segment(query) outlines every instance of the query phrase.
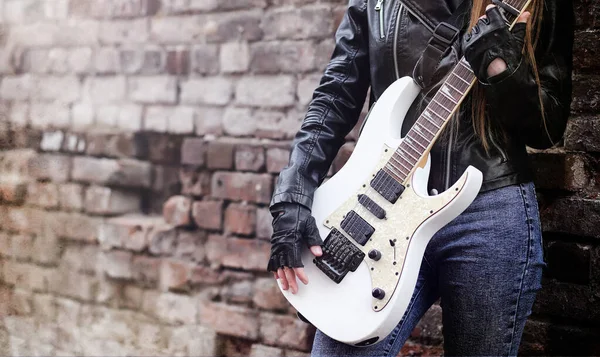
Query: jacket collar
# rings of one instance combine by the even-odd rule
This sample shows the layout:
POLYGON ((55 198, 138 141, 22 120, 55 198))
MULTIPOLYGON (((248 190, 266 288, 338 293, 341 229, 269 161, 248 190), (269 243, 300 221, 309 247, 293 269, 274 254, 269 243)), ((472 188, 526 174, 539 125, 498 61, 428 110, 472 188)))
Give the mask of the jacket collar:
POLYGON ((444 21, 450 17, 455 9, 459 6, 462 1, 472 1, 470 0, 400 0, 412 13, 426 23, 429 27, 434 28, 440 23, 444 21))

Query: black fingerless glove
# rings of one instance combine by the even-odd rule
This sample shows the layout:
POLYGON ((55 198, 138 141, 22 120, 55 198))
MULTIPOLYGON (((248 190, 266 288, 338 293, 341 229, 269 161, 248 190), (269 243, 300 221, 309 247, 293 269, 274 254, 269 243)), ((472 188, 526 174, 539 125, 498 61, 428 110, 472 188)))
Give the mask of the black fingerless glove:
POLYGON ((280 202, 274 205, 270 210, 273 217, 273 234, 271 240, 271 254, 268 265, 267 270, 274 272, 285 266, 293 268, 304 266, 301 259, 303 248, 323 244, 323 242, 319 234, 316 222, 310 211, 307 207, 297 203, 280 202))
POLYGON ((509 29, 498 7, 493 7, 486 11, 487 18, 480 19, 470 32, 465 35, 463 44, 464 54, 465 57, 479 81, 485 84, 496 83, 509 76, 517 70, 521 64, 526 28, 526 23, 517 23, 513 28, 512 33, 509 29), (488 78, 487 70, 492 61, 499 57, 504 60, 507 66, 507 70, 497 75, 488 78))

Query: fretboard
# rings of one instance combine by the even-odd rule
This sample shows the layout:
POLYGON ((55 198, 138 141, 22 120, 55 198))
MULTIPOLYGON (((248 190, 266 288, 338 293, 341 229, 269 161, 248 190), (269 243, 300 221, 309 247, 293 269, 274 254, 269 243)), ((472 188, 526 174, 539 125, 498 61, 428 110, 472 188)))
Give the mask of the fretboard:
MULTIPOLYGON (((404 183, 427 154, 470 90, 475 82, 476 78, 464 56, 446 78, 437 92, 406 135, 404 139, 387 163, 383 169, 400 183, 404 183)), ((520 13, 526 9, 531 0, 505 0, 504 2, 515 9, 520 13)), ((518 17, 505 12, 508 23, 513 26, 518 17)))

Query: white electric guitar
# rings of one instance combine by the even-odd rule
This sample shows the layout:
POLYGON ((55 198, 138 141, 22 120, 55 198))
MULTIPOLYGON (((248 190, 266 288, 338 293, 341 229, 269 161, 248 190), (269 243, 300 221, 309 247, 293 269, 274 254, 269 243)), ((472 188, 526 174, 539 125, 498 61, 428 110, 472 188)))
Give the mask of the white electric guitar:
MULTIPOLYGON (((426 246, 435 233, 463 212, 478 195, 482 182, 482 173, 470 165, 459 180, 446 191, 434 196, 428 196, 427 187, 430 164, 428 152, 471 88, 476 79, 464 57, 446 78, 439 90, 404 138, 399 137, 404 117, 420 90, 411 77, 399 78, 382 95, 372 108, 352 155, 342 169, 316 190, 312 210, 324 242, 322 257, 316 259, 307 248, 302 257, 309 280, 308 286, 300 284, 297 295, 282 289, 284 295, 303 317, 328 336, 341 342, 357 346, 367 346, 382 341, 399 322, 406 310, 414 290, 426 246)), ((504 0, 505 4, 516 10, 504 14, 514 22, 530 1, 526 0, 504 0)))

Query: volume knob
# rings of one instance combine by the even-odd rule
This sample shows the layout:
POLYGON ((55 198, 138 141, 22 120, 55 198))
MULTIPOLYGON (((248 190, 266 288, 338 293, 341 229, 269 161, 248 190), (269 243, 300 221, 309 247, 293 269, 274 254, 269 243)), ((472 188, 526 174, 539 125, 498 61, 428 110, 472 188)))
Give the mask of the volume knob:
POLYGON ((372 290, 372 296, 377 299, 381 300, 382 299, 385 297, 385 291, 380 288, 376 288, 372 290))
POLYGON ((369 251, 368 255, 370 259, 377 261, 381 259, 381 252, 377 250, 374 249, 369 251))

